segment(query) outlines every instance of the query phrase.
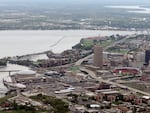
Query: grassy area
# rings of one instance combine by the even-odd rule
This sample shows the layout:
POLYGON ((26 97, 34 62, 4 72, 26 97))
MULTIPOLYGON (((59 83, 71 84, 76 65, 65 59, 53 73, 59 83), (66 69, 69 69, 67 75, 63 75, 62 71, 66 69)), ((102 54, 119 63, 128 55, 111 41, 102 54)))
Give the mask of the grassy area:
POLYGON ((31 105, 18 105, 15 101, 10 103, 9 102, 9 107, 8 108, 10 109, 2 110, 1 109, 0 113, 42 113, 40 112, 44 110, 38 109, 36 109, 38 108, 31 105))
POLYGON ((4 110, 0 110, 0 113, 47 113, 51 112, 47 110, 40 107, 34 106, 30 104, 24 105, 19 105, 14 101, 12 102, 7 100, 10 98, 16 96, 15 94, 11 95, 8 95, 2 98, 0 98, 0 107, 4 108, 4 110), (5 108, 9 108, 10 109, 5 109, 5 108))
POLYGON ((90 47, 94 45, 94 44, 98 44, 104 47, 105 47, 111 44, 112 42, 112 40, 110 40, 102 41, 101 43, 96 41, 97 42, 91 41, 93 40, 88 40, 84 39, 82 44, 84 48, 85 47, 90 47))
POLYGON ((123 84, 125 85, 136 89, 150 93, 150 88, 147 88, 147 85, 138 83, 125 83, 127 84, 123 84))
POLYGON ((103 41, 101 44, 101 46, 106 47, 112 44, 113 41, 109 40, 105 40, 107 41, 103 41))
POLYGON ((115 41, 113 40, 109 40, 101 41, 97 41, 85 39, 83 39, 81 44, 83 48, 90 49, 91 48, 96 44, 103 46, 101 47, 106 47, 113 43, 115 41))
POLYGON ((69 71, 75 72, 79 72, 79 70, 80 70, 78 66, 73 66, 69 68, 69 71))
POLYGON ((4 110, 0 111, 0 113, 50 113, 50 111, 43 109, 41 109, 37 107, 24 105, 17 105, 16 107, 12 106, 12 109, 8 110, 4 110))
POLYGON ((127 49, 114 48, 116 47, 112 48, 109 48, 108 51, 111 52, 115 52, 113 53, 117 52, 118 53, 126 54, 130 51, 127 49))
POLYGON ((4 102, 8 101, 8 99, 13 97, 17 95, 15 94, 11 94, 13 95, 7 95, 1 98, 0 99, 0 104, 4 103, 4 102))
POLYGON ((82 46, 85 47, 90 47, 94 45, 94 42, 91 40, 84 39, 82 42, 82 46))
POLYGON ((119 53, 125 54, 128 53, 129 50, 125 49, 120 49, 119 53))
POLYGON ((29 97, 31 98, 31 99, 42 102, 43 104, 52 106, 53 109, 50 111, 53 111, 53 113, 68 113, 69 111, 68 107, 68 103, 65 102, 60 99, 58 99, 54 97, 44 95, 40 94, 38 95, 29 97))
MULTIPOLYGON (((49 107, 48 109, 42 108, 42 105, 41 107, 37 107, 29 104, 25 105, 18 105, 15 101, 10 104, 9 109, 10 110, 1 110, 0 113, 68 113, 69 111, 68 107, 68 103, 65 102, 60 99, 58 99, 54 97, 44 95, 40 94, 38 95, 29 97, 31 98, 31 99, 42 102, 45 105, 49 107)), ((1 99, 1 102, 6 102, 8 98, 9 97, 5 97, 1 99)))
POLYGON ((120 101, 116 101, 114 102, 113 103, 113 104, 118 105, 122 104, 124 102, 120 101))
POLYGON ((127 41, 125 42, 130 42, 134 39, 131 38, 129 38, 125 40, 127 41))

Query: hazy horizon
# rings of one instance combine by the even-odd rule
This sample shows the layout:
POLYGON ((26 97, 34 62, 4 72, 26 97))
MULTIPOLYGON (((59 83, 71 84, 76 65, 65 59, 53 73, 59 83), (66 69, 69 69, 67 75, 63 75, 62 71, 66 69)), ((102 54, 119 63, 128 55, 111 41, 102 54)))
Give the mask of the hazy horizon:
POLYGON ((150 3, 150 0, 104 0, 106 1, 100 0, 25 0, 27 1, 23 0, 1 0, 0 3, 35 3, 33 4, 40 3, 51 3, 66 4, 66 3, 73 4, 90 4, 88 3, 92 4, 96 4, 94 3, 98 4, 96 3, 103 4, 146 4, 150 3))
POLYGON ((141 6, 146 8, 150 8, 150 1, 148 0, 115 0, 61 0, 0 0, 0 20, 1 27, 0 25, 0 30, 25 29, 35 30, 40 29, 45 30, 50 29, 48 30, 55 29, 102 29, 106 27, 107 26, 115 28, 124 28, 122 29, 131 28, 143 28, 147 27, 148 28, 150 27, 149 20, 150 16, 147 14, 150 14, 148 10, 145 14, 133 14, 130 11, 132 11, 133 10, 121 9, 113 9, 105 7, 106 6, 117 5, 129 5, 133 6, 136 5, 141 6), (145 21, 146 22, 140 21, 141 17, 149 21, 145 21), (136 18, 139 24, 135 23, 134 18, 136 18), (111 23, 111 25, 107 25, 111 23), (126 20, 123 19, 126 18, 126 20))

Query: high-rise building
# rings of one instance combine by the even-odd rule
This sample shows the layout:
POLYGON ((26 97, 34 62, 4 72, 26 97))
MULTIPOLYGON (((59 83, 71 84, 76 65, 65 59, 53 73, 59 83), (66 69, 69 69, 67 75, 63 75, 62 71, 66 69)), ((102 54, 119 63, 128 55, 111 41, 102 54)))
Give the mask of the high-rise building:
POLYGON ((95 45, 94 48, 94 66, 102 68, 103 66, 103 48, 101 46, 97 45, 95 45))
POLYGON ((145 53, 145 64, 148 65, 149 65, 150 57, 150 50, 146 50, 145 53))

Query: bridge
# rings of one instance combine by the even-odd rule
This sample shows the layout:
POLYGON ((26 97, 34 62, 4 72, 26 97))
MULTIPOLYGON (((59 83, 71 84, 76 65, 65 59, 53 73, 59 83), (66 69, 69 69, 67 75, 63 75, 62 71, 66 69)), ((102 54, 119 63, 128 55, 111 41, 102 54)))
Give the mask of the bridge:
POLYGON ((10 77, 11 73, 12 72, 17 72, 21 70, 0 70, 0 72, 8 72, 10 77))

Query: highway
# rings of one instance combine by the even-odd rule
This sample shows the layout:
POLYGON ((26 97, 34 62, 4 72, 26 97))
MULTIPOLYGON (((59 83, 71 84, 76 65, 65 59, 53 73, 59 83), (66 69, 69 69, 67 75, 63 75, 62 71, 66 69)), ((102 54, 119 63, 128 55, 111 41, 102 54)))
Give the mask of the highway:
POLYGON ((146 96, 150 96, 150 93, 145 92, 137 89, 126 86, 118 83, 113 82, 109 80, 105 80, 96 76, 96 74, 94 72, 83 67, 80 69, 88 73, 90 77, 100 82, 108 83, 109 84, 114 85, 121 88, 127 89, 133 92, 138 93, 139 93, 146 96))
POLYGON ((80 66, 82 63, 84 61, 94 56, 93 55, 92 53, 91 55, 90 55, 79 60, 75 63, 76 66, 80 66))
MULTIPOLYGON (((137 89, 126 86, 125 85, 113 82, 110 80, 105 80, 96 76, 96 74, 94 72, 83 67, 81 65, 83 61, 88 59, 89 58, 93 56, 93 54, 92 54, 88 56, 79 60, 75 63, 76 66, 80 66, 80 70, 82 70, 88 73, 90 77, 100 82, 108 83, 109 84, 114 85, 121 88, 127 89, 133 92, 142 94, 143 95, 150 96, 150 93, 145 92, 137 89)), ((127 39, 133 36, 135 35, 133 35, 131 36, 127 36, 124 38, 120 40, 115 42, 108 46, 103 49, 106 50, 107 50, 107 49, 112 47, 119 43, 121 43, 125 41, 127 39)))
MULTIPOLYGON (((129 75, 127 76, 120 76, 107 79, 107 80, 112 81, 122 79, 130 78, 131 77, 132 79, 133 75, 129 75)), ((142 75, 136 75, 136 77, 140 77, 142 75)))

